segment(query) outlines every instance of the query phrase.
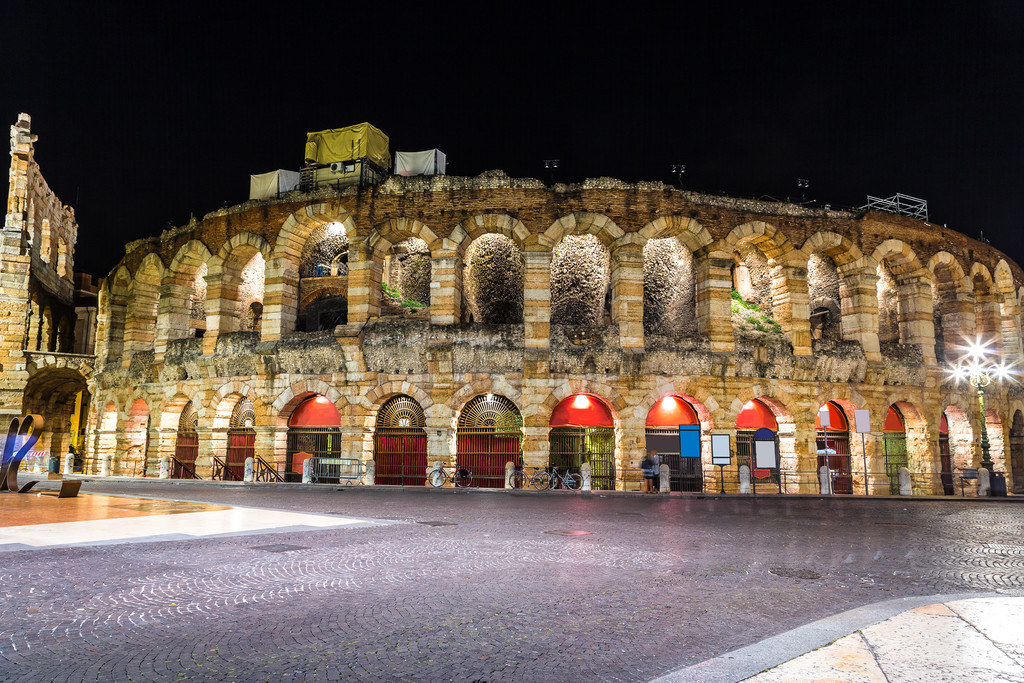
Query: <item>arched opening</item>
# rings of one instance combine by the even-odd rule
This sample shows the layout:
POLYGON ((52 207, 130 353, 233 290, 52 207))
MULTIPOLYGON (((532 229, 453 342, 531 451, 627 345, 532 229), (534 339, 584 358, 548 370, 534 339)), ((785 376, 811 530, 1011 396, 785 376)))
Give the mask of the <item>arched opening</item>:
POLYGON ((459 415, 457 427, 457 464, 472 471, 477 486, 489 488, 504 488, 506 463, 512 462, 517 468, 522 466, 522 416, 515 404, 504 396, 489 393, 474 397, 464 406, 459 415))
POLYGON ((260 332, 260 328, 265 292, 266 262, 263 253, 250 244, 242 244, 234 248, 225 261, 223 268, 224 272, 221 288, 221 307, 220 332, 251 331, 260 332))
POLYGON ((432 269, 432 260, 429 248, 425 241, 413 236, 393 245, 384 257, 382 279, 381 315, 403 315, 407 312, 415 312, 430 305, 430 288, 432 269))
POLYGON ((344 225, 339 222, 328 222, 314 229, 304 244, 300 261, 299 308, 295 329, 308 332, 333 329, 337 326, 347 324, 347 296, 349 239, 344 225))
POLYGON ((734 328, 740 332, 755 335, 759 333, 782 334, 782 329, 775 317, 774 310, 774 288, 783 286, 773 282, 774 265, 761 250, 758 245, 750 243, 741 243, 733 253, 733 263, 731 267, 732 289, 731 317, 734 328))
POLYGON ((493 324, 523 324, 525 267, 522 255, 516 243, 505 235, 492 233, 483 235, 474 240, 467 251, 465 283, 467 298, 467 311, 475 322, 493 324))
POLYGON ((679 396, 667 395, 658 400, 648 413, 645 424, 646 450, 658 452, 660 463, 668 465, 670 473, 670 491, 703 492, 703 471, 701 455, 700 424, 696 411, 690 404, 679 396))
POLYGON ((100 474, 102 470, 102 462, 110 462, 112 470, 117 446, 117 406, 112 402, 108 402, 104 408, 99 421, 99 427, 96 434, 96 460, 92 461, 92 466, 84 466, 88 474, 100 474))
POLYGON ((341 416, 335 405, 327 398, 321 395, 312 395, 295 408, 288 420, 287 446, 285 466, 288 480, 301 480, 305 460, 311 458, 311 473, 321 482, 337 482, 339 478, 328 476, 339 469, 331 466, 322 459, 339 459, 342 454, 341 416))
POLYGON ((1010 431, 1010 456, 1012 484, 1014 493, 1024 493, 1024 415, 1021 410, 1016 410, 1012 419, 1010 431))
POLYGON ((938 445, 939 443, 940 474, 944 495, 954 495, 954 490, 949 433, 949 422, 947 418, 946 412, 943 412, 940 419, 939 434, 938 445))
POLYGON ((241 397, 233 408, 227 433, 225 460, 219 469, 219 478, 216 471, 214 477, 229 481, 244 481, 245 460, 251 457, 255 459, 255 413, 253 403, 246 397, 241 397))
POLYGON ((131 283, 127 306, 127 315, 124 334, 124 346, 125 354, 130 357, 133 353, 152 351, 154 346, 158 314, 158 306, 163 267, 159 259, 154 253, 144 258, 131 283))
POLYGON ((615 490, 615 450, 614 421, 610 407, 601 399, 591 394, 579 393, 563 399, 555 408, 549 420, 549 465, 563 471, 578 472, 583 463, 590 463, 592 490, 615 490))
POLYGON ((889 265, 884 261, 878 265, 876 272, 878 277, 877 284, 877 297, 879 312, 879 326, 878 335, 880 344, 892 344, 899 343, 901 339, 899 322, 901 314, 901 302, 896 283, 889 265))
POLYGON ((427 441, 424 412, 416 400, 406 395, 397 395, 387 400, 378 411, 374 433, 374 457, 376 464, 376 483, 384 485, 424 485, 426 481, 427 459, 427 441))
POLYGON ((853 487, 848 420, 842 407, 836 403, 831 401, 818 408, 815 419, 817 460, 817 467, 826 466, 831 474, 832 490, 835 494, 853 494, 853 487), (823 425, 823 415, 827 415, 828 425, 823 425))
POLYGON ((206 277, 208 273, 208 265, 203 261, 197 268, 192 285, 192 291, 189 301, 189 329, 186 337, 199 338, 204 336, 206 329, 206 306, 207 288, 206 277))
POLYGON ((145 400, 140 398, 133 402, 129 410, 128 420, 125 426, 126 451, 125 456, 120 463, 119 474, 130 476, 146 476, 149 445, 149 409, 145 400))
POLYGON ((553 250, 550 272, 551 324, 581 327, 602 327, 610 318, 609 278, 610 264, 608 252, 595 235, 567 235, 553 250))
POLYGON ((736 456, 737 468, 746 465, 751 471, 751 484, 755 493, 758 487, 782 491, 779 442, 778 441, 778 422, 772 409, 764 402, 758 399, 751 399, 744 404, 736 419, 736 456), (773 460, 775 467, 763 466, 773 460), (774 450, 774 459, 770 458, 770 450, 774 450))
POLYGON ((936 359, 939 363, 956 361, 955 352, 958 341, 957 336, 961 329, 957 287, 959 279, 950 264, 940 263, 934 269, 932 281, 933 317, 936 359))
POLYGON ((973 274, 973 284, 975 304, 976 335, 984 344, 992 349, 998 355, 1002 355, 1001 313, 994 283, 987 269, 976 265, 977 270, 973 274))
POLYGON ((810 308, 810 325, 812 340, 838 341, 842 339, 840 277, 835 262, 828 256, 819 252, 813 252, 808 260, 807 280, 810 308))
POLYGON ((175 453, 172 464, 171 477, 178 479, 198 479, 195 470, 196 461, 199 453, 198 422, 198 413, 193 403, 190 399, 182 410, 178 424, 175 442, 175 453))
POLYGON ((645 334, 661 334, 676 338, 694 335, 697 330, 696 305, 696 292, 693 257, 690 251, 676 238, 649 239, 644 247, 643 256, 644 298, 643 319, 645 334))
POLYGON ((883 446, 884 468, 889 481, 889 495, 899 495, 899 469, 908 467, 907 437, 904 417, 899 407, 894 403, 888 409, 883 426, 883 446))

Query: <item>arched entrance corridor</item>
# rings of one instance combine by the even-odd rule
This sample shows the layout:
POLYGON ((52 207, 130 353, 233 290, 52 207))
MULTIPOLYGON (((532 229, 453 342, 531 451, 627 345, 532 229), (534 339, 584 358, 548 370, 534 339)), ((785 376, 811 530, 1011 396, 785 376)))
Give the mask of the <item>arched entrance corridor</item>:
POLYGON ((759 399, 752 399, 746 402, 737 417, 736 424, 736 445, 735 449, 737 469, 745 465, 751 470, 751 484, 755 492, 759 488, 781 492, 781 475, 779 463, 778 423, 774 413, 769 406, 759 399), (757 442, 769 442, 774 442, 776 468, 757 467, 756 456, 757 442))
POLYGON ((703 492, 703 473, 700 438, 700 424, 696 411, 688 402, 676 395, 667 395, 658 400, 648 413, 645 424, 646 449, 658 452, 661 464, 668 465, 670 473, 670 491, 703 492))
POLYGON ((179 419, 175 442, 175 454, 172 461, 171 477, 181 479, 185 478, 192 479, 198 478, 195 472, 195 466, 199 451, 198 424, 198 414, 193 402, 189 400, 182 411, 179 419))
POLYGON ((943 495, 954 495, 954 490, 949 433, 949 422, 947 418, 946 412, 943 412, 940 419, 939 436, 938 442, 939 446, 940 472, 940 476, 943 489, 943 495))
POLYGON ((225 458, 224 463, 216 463, 214 478, 235 481, 244 481, 245 461, 250 457, 255 458, 255 411, 252 403, 247 397, 241 397, 234 406, 230 419, 227 435, 225 458))
POLYGON ((504 488, 506 463, 510 462, 517 467, 522 466, 522 417, 514 402, 503 396, 489 393, 474 397, 460 411, 457 429, 457 464, 470 470, 473 474, 473 481, 478 486, 488 488, 504 488))
POLYGON ((853 494, 853 479, 851 465, 850 444, 848 420, 841 406, 831 401, 818 408, 815 419, 817 458, 817 469, 827 465, 832 481, 832 492, 836 494, 853 494), (822 411, 827 411, 829 425, 826 428, 822 424, 822 411))
POLYGON ((376 483, 382 485, 425 485, 427 465, 427 437, 425 429, 425 416, 422 408, 416 400, 406 395, 397 395, 387 400, 378 411, 373 439, 376 468, 376 483))
POLYGON ((591 394, 579 393, 563 399, 555 408, 549 420, 549 465, 563 471, 578 472, 583 463, 589 463, 591 468, 591 484, 593 490, 614 490, 616 475, 614 458, 615 452, 614 420, 609 406, 601 399, 591 394))
POLYGON ((900 468, 908 467, 909 461, 908 457, 905 421, 902 413, 897 405, 893 404, 888 408, 883 427, 883 450, 884 466, 889 486, 888 491, 890 495, 899 495, 899 481, 898 474, 900 468))
MULTIPOLYGON (((327 398, 321 395, 314 395, 304 399, 289 416, 285 467, 287 480, 301 481, 304 463, 309 458, 320 458, 342 458, 341 429, 341 416, 335 405, 327 398)), ((336 481, 337 477, 325 479, 318 476, 318 481, 336 481)))

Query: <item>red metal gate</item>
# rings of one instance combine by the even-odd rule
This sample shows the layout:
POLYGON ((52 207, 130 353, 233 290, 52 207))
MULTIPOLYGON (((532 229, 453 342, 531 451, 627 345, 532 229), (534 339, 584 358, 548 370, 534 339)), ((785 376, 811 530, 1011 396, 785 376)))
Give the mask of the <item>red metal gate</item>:
POLYGON ((853 482, 849 444, 849 432, 843 432, 819 430, 817 434, 816 447, 818 451, 834 451, 836 452, 817 456, 817 466, 818 470, 827 464, 832 476, 832 486, 834 494, 853 494, 853 482))
POLYGON ((255 458, 255 439, 256 435, 254 430, 233 429, 228 432, 227 438, 226 461, 226 469, 222 476, 224 480, 242 481, 244 477, 244 469, 246 458, 255 458))
POLYGON ((175 443, 175 450, 170 477, 178 479, 187 479, 198 478, 195 473, 195 463, 198 456, 199 444, 197 429, 198 423, 198 417, 197 412, 191 400, 185 405, 180 416, 178 430, 175 443))
POLYGON ((477 396, 468 402, 460 412, 457 433, 457 464, 472 472, 475 485, 488 488, 504 488, 506 479, 505 464, 510 462, 517 467, 522 466, 522 419, 519 410, 511 400, 501 395, 489 393, 477 396))
POLYGON ((382 485, 404 485, 421 486, 426 484, 427 456, 427 438, 424 429, 383 427, 375 429, 374 440, 374 459, 376 463, 375 483, 382 485))

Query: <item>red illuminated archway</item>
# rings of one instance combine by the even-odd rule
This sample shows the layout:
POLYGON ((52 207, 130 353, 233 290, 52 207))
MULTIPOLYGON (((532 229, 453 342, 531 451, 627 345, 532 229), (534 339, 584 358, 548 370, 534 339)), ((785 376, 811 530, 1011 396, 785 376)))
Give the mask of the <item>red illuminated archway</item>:
POLYGON ((815 415, 817 467, 827 466, 831 475, 832 491, 837 494, 853 494, 853 486, 849 441, 849 424, 844 410, 836 402, 830 401, 818 408, 815 415), (826 429, 822 427, 821 413, 826 410, 828 411, 829 425, 826 429))
POLYGON ((549 420, 549 464, 561 471, 578 471, 584 462, 590 464, 592 488, 602 490, 611 490, 615 488, 615 452, 614 419, 611 409, 604 400, 591 394, 579 393, 563 399, 554 409, 549 420))
POLYGON ((703 492, 703 471, 700 453, 700 423, 695 409, 684 399, 675 395, 666 395, 657 401, 648 413, 645 425, 646 447, 648 451, 655 451, 660 462, 669 468, 671 491, 703 492))
POLYGON ((672 395, 667 395, 658 400, 648 413, 645 426, 650 427, 676 427, 680 425, 699 425, 699 420, 696 412, 690 404, 678 396, 672 395))
POLYGON ((341 416, 334 404, 327 398, 321 395, 311 395, 300 403, 292 412, 288 420, 286 467, 290 479, 301 478, 304 463, 307 458, 316 458, 312 463, 314 481, 332 481, 337 479, 326 476, 330 473, 326 466, 319 468, 320 458, 341 458, 341 416))
MULTIPOLYGON (((774 433, 778 432, 778 422, 772 409, 764 402, 758 399, 751 399, 744 404, 736 419, 736 460, 737 468, 746 464, 750 469, 755 490, 760 487, 777 488, 781 491, 781 476, 780 469, 754 468, 754 460, 755 436, 761 437, 760 430, 768 430, 774 433)), ((778 441, 776 437, 776 458, 778 458, 778 441)))
POLYGON ((736 430, 754 430, 765 428, 775 431, 779 430, 776 418, 772 410, 763 402, 757 399, 753 399, 748 401, 742 408, 737 418, 736 425, 736 430))

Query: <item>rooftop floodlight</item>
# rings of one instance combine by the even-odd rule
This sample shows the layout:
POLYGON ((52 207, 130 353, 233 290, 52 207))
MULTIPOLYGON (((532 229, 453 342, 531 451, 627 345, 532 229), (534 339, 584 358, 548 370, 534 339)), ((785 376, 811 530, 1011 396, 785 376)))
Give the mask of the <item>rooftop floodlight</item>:
POLYGON ((685 164, 670 164, 670 171, 677 176, 679 183, 680 190, 682 188, 682 176, 685 172, 686 168, 685 164))
POLYGON ((801 188, 808 188, 809 186, 809 180, 804 178, 797 178, 797 186, 801 188))
POLYGON ((543 161, 544 168, 549 170, 554 169, 558 169, 560 161, 559 159, 547 159, 543 161))

